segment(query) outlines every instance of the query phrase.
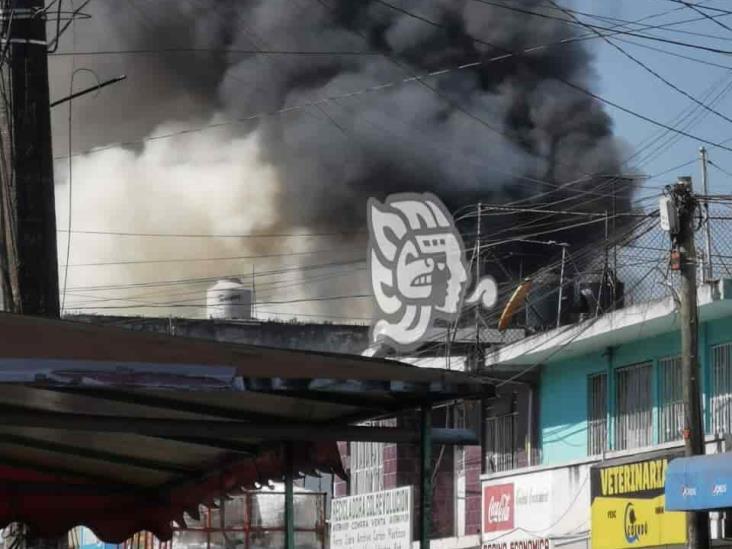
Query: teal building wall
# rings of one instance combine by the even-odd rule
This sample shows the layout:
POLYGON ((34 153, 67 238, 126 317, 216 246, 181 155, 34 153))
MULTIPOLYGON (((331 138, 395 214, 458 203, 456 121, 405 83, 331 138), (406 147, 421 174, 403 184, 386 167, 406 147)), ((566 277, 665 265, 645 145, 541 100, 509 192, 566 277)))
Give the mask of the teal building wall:
MULTIPOLYGON (((680 349, 679 332, 672 332, 652 337, 644 337, 641 328, 637 340, 569 359, 550 361, 542 366, 539 387, 539 439, 542 452, 542 464, 551 465, 587 458, 588 412, 588 376, 604 371, 608 373, 608 450, 613 451, 615 398, 614 369, 650 361, 653 365, 652 371, 653 433, 653 442, 658 443, 658 405, 660 400, 658 392, 659 361, 664 358, 678 356, 680 349)), ((711 350, 714 345, 732 342, 732 316, 701 323, 699 330, 700 361, 702 366, 702 386, 705 424, 708 431, 710 426, 709 399, 711 380, 711 350)))

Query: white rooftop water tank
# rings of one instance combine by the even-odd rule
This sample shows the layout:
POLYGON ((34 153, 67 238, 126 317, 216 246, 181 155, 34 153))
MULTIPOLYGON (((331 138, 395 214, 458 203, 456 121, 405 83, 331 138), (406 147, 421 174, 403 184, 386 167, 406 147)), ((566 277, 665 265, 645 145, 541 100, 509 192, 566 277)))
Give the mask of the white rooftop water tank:
POLYGON ((244 285, 242 281, 238 279, 224 279, 219 281, 207 290, 206 305, 208 318, 217 319, 252 319, 252 290, 244 285))

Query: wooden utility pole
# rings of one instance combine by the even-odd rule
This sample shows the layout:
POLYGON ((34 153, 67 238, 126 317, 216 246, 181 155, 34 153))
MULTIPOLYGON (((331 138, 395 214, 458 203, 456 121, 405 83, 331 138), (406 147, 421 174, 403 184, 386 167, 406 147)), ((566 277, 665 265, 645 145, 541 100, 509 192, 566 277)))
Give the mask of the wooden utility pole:
MULTIPOLYGON (((476 288, 480 282, 481 270, 481 236, 482 206, 481 202, 478 201, 476 215, 476 232, 475 255, 475 280, 474 284, 476 288)), ((477 303, 475 307, 476 351, 476 357, 482 356, 481 349, 480 326, 480 303, 477 303)), ((479 369, 479 365, 476 363, 475 367, 477 372, 479 369)))
MULTIPOLYGON (((2 26, 2 62, 7 84, 7 94, 3 97, 0 133, 2 149, 0 197, 4 214, 0 216, 4 258, 0 267, 7 267, 7 273, 2 273, 3 306, 7 310, 20 314, 56 317, 60 315, 56 235, 56 225, 51 132, 45 6, 44 0, 6 0, 1 3, 0 18, 2 26)), ((36 538, 32 532, 24 539, 26 549, 64 548, 68 546, 67 536, 52 539, 36 538)))
POLYGON ((15 242, 5 248, 14 250, 15 255, 10 257, 10 268, 16 271, 9 276, 13 289, 15 313, 54 317, 59 317, 59 296, 55 206, 52 153, 45 10, 44 0, 10 0, 10 9, 2 12, 3 34, 9 37, 7 56, 10 106, 6 104, 5 109, 12 109, 6 117, 10 135, 11 172, 4 191, 9 192, 10 211, 6 212, 15 242))
MULTIPOLYGON (((700 455, 704 454, 704 429, 701 412, 700 389, 700 370, 698 356, 698 319, 697 296, 697 258, 694 239, 696 212, 698 205, 693 193, 691 177, 681 177, 672 189, 672 195, 678 216, 678 228, 675 238, 675 248, 679 255, 679 267, 681 283, 679 295, 679 317, 681 328, 681 362, 685 425, 683 435, 686 456, 700 455)), ((687 545, 689 549, 706 549, 710 546, 708 514, 701 512, 689 512, 687 516, 687 545)))

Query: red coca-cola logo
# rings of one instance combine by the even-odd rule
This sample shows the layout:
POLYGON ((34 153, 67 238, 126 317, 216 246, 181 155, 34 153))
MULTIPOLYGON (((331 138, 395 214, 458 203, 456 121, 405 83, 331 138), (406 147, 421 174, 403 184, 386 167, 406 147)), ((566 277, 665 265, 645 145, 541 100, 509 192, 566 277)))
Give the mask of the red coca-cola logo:
POLYGON ((484 487, 483 496, 483 515, 484 513, 483 528, 483 532, 489 532, 505 530, 510 530, 514 528, 514 485, 510 483, 506 484, 489 486, 484 487))

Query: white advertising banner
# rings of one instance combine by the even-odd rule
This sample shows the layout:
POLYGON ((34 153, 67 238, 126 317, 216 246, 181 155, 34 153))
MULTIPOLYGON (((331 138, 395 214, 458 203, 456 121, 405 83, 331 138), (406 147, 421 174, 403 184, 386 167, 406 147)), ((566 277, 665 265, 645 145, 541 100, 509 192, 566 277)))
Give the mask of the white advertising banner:
POLYGON ((537 471, 496 479, 482 481, 482 509, 483 513, 482 540, 482 549, 551 549, 559 539, 562 546, 577 547, 587 546, 588 533, 590 526, 590 486, 588 465, 576 466, 537 471))
POLYGON ((333 499, 331 503, 330 532, 330 549, 350 548, 355 549, 411 549, 412 539, 412 519, 413 503, 412 486, 389 490, 333 499))

